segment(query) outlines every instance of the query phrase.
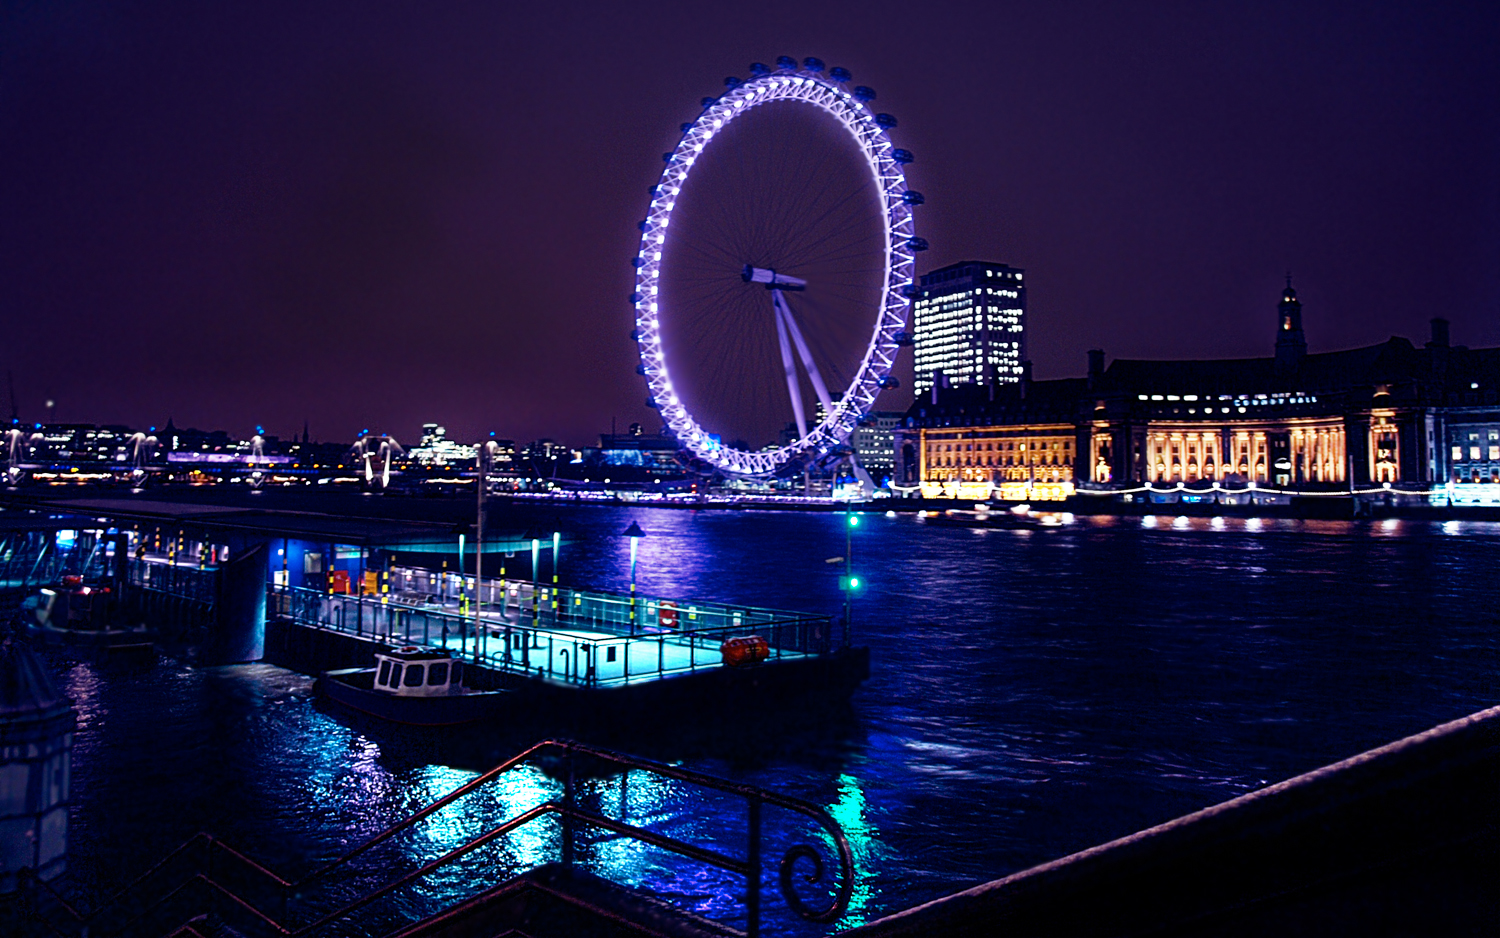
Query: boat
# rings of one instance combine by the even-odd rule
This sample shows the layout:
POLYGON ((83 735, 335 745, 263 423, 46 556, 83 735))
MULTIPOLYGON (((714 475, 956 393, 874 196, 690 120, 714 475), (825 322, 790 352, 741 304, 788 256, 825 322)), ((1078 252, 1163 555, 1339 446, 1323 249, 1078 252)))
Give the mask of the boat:
POLYGON ((498 716, 512 694, 508 690, 484 691, 469 689, 463 685, 464 665, 445 650, 406 646, 376 654, 374 667, 324 671, 319 678, 315 689, 319 695, 347 708, 387 721, 418 726, 443 726, 469 723, 498 716))
POLYGON ((142 623, 132 627, 128 625, 117 595, 111 586, 102 584, 85 584, 80 576, 65 576, 56 584, 42 588, 21 603, 23 631, 29 637, 46 645, 59 646, 72 652, 91 656, 102 663, 139 667, 154 664, 156 660, 155 646, 156 632, 142 623))

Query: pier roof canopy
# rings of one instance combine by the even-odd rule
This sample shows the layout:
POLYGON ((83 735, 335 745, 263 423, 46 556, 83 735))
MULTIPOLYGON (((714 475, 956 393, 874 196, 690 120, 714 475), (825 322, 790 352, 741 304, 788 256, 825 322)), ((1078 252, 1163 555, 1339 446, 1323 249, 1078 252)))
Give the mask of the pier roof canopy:
MULTIPOLYGON (((27 506, 51 512, 62 511, 84 517, 107 520, 111 524, 162 525, 199 531, 208 537, 286 538, 370 547, 392 548, 451 542, 468 526, 461 520, 429 521, 378 515, 272 508, 254 508, 206 502, 104 497, 74 498, 50 495, 26 497, 27 506)), ((23 507, 12 497, 12 507, 23 507)))

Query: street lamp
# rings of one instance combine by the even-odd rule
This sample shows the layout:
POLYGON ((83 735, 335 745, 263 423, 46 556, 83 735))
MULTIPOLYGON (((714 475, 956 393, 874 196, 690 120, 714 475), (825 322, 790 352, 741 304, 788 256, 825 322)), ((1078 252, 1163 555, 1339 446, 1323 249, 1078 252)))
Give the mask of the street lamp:
MULTIPOLYGON (((485 520, 485 504, 487 484, 487 464, 488 448, 494 446, 493 442, 482 442, 476 448, 476 468, 475 472, 476 492, 475 557, 475 597, 474 620, 475 653, 473 660, 477 663, 484 652, 484 631, 482 621, 483 593, 482 581, 483 535, 485 520)), ((460 570, 462 570, 462 556, 460 556, 460 570)))
POLYGON ((632 635, 637 631, 638 620, 636 594, 636 568, 638 540, 646 534, 633 519, 628 528, 623 532, 623 536, 630 537, 630 569, 631 583, 630 594, 632 635))
POLYGON ((846 646, 851 626, 852 608, 852 595, 861 585, 860 579, 852 573, 852 532, 859 524, 859 515, 850 511, 846 511, 847 522, 845 526, 846 533, 845 574, 841 579, 841 586, 845 594, 844 635, 846 646))
POLYGON ((525 536, 531 541, 532 567, 532 619, 533 627, 537 627, 538 621, 539 554, 540 550, 540 534, 529 530, 525 536))

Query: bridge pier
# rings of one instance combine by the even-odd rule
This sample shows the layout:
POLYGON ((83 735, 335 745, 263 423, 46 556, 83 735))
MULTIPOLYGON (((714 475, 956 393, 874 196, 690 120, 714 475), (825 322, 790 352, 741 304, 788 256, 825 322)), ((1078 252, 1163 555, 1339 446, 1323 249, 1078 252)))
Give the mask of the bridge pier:
POLYGON ((270 543, 267 539, 236 538, 229 542, 229 558, 219 566, 214 619, 202 645, 200 659, 205 664, 218 665, 260 660, 264 655, 267 582, 269 578, 270 543))

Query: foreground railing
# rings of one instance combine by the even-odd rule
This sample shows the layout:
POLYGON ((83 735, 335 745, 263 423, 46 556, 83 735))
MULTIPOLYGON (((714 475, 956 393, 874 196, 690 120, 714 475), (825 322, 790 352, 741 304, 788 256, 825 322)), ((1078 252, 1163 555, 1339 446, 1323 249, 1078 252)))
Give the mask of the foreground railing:
POLYGON ((189 920, 210 910, 244 928, 280 936, 315 936, 380 900, 431 876, 484 846, 499 840, 541 818, 556 817, 560 822, 559 853, 562 864, 574 865, 580 827, 590 827, 627 837, 745 878, 746 936, 758 936, 761 924, 763 855, 763 808, 773 807, 811 819, 827 837, 822 850, 803 842, 788 848, 778 862, 778 886, 792 912, 809 921, 828 924, 846 911, 853 887, 854 859, 844 832, 825 810, 809 802, 677 767, 566 740, 544 740, 495 767, 297 881, 285 879, 206 832, 194 836, 92 912, 81 912, 51 885, 29 876, 27 880, 33 912, 53 934, 121 935, 192 930, 189 920), (364 854, 453 803, 494 783, 513 770, 551 753, 561 754, 562 796, 533 807, 483 831, 439 857, 301 925, 292 924, 309 888, 364 854), (590 759, 592 775, 600 765, 625 772, 638 771, 744 799, 747 811, 746 851, 743 858, 676 838, 579 806, 575 759, 590 759), (824 882, 824 852, 830 852, 838 867, 838 881, 826 903, 810 903, 797 892, 798 866, 805 865, 802 881, 811 886, 824 882), (38 894, 50 896, 66 921, 57 923, 38 912, 38 894), (169 880, 163 875, 179 857, 190 863, 169 880))

